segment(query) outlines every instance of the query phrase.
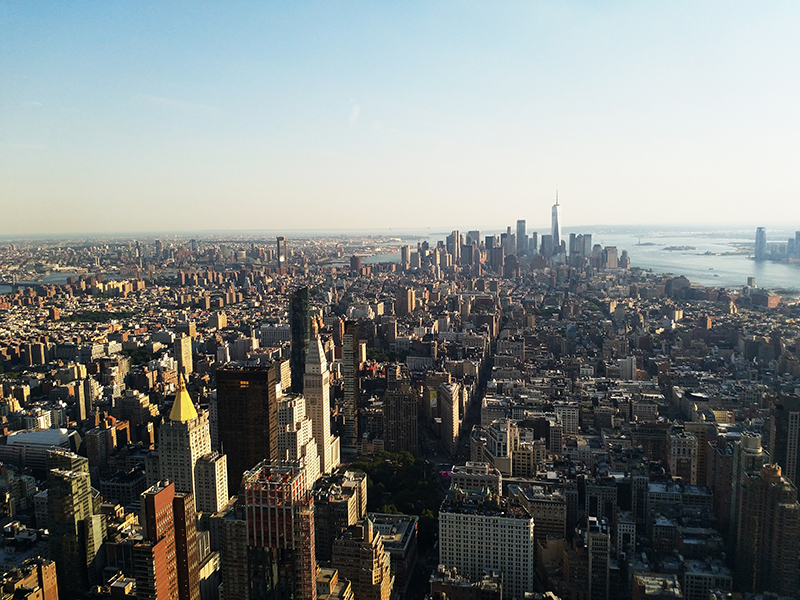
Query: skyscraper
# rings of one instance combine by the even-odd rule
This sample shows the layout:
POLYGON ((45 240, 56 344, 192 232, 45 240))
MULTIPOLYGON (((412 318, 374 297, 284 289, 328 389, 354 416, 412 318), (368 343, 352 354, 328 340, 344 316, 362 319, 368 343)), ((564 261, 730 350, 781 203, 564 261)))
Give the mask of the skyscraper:
POLYGON ((280 460, 297 462, 304 467, 306 474, 306 480, 309 486, 313 486, 320 473, 320 462, 316 443, 313 436, 311 419, 306 414, 306 399, 301 395, 285 396, 278 404, 278 443, 280 460))
POLYGON ((313 497, 306 479, 305 469, 297 463, 280 464, 265 461, 246 473, 243 479, 243 487, 248 536, 248 577, 250 584, 250 596, 251 600, 274 599, 316 600, 316 571, 313 497))
POLYGON ((208 414, 203 410, 199 415, 193 404, 182 376, 180 376, 178 389, 168 418, 159 429, 158 460, 159 479, 173 481, 177 492, 194 494, 196 477, 195 467, 199 458, 211 452, 211 443, 208 414))
POLYGON ((351 456, 356 453, 359 440, 359 427, 358 423, 360 394, 359 370, 360 366, 359 355, 359 327, 358 322, 348 321, 345 328, 345 333, 343 337, 342 364, 342 373, 344 392, 343 406, 344 426, 342 446, 342 452, 351 456))
POLYGON ((534 518, 515 498, 493 498, 478 494, 464 494, 452 487, 439 510, 439 563, 472 578, 479 578, 485 571, 496 570, 502 571, 504 577, 503 596, 520 599, 534 590, 534 553, 535 549, 534 518))
POLYGON ((288 250, 287 241, 284 236, 277 236, 277 252, 276 256, 277 262, 277 268, 280 273, 284 273, 288 263, 288 250))
POLYGON ((306 399, 306 409, 312 422, 313 437, 316 441, 320 464, 318 469, 323 473, 330 473, 340 463, 340 438, 331 435, 330 424, 331 420, 330 397, 330 377, 327 362, 321 341, 317 335, 311 343, 306 359, 304 379, 304 395, 306 399))
POLYGON ((178 364, 178 372, 186 377, 193 371, 192 338, 184 334, 182 334, 174 340, 174 352, 175 358, 178 364))
POLYGON ((526 220, 517 220, 516 227, 516 241, 517 249, 516 251, 518 255, 526 254, 527 250, 528 240, 526 230, 526 220))
MULTIPOLYGON (((740 505, 739 500, 739 495, 742 484, 742 478, 746 475, 760 472, 762 467, 770 462, 770 455, 762 449, 761 436, 755 433, 744 431, 741 435, 740 440, 736 441, 733 447, 733 454, 731 470, 730 513, 729 522, 734 524, 738 523, 740 505)), ((737 533, 734 528, 733 535, 737 533)))
POLYGON ((277 409, 280 386, 280 362, 274 362, 265 366, 251 367, 229 365, 217 370, 217 390, 218 424, 220 444, 228 457, 228 486, 231 493, 237 493, 240 487, 242 475, 264 459, 278 460, 278 432, 277 409))
POLYGON ((389 600, 392 592, 393 582, 390 566, 390 557, 385 549, 381 534, 376 531, 370 519, 366 519, 347 528, 334 542, 331 564, 339 570, 342 577, 352 582, 354 596, 360 600, 389 600))
POLYGON ((796 485, 800 482, 798 467, 800 463, 800 397, 792 395, 781 394, 770 410, 770 431, 768 448, 771 461, 781 466, 783 475, 796 485))
POLYGON ((213 451, 200 457, 197 461, 195 467, 195 502, 197 512, 213 514, 223 509, 229 500, 228 491, 227 456, 216 451, 213 451))
POLYGON ((754 256, 755 260, 764 260, 766 257, 767 240, 766 237, 766 229, 763 227, 758 227, 756 231, 755 243, 754 256))
POLYGON ((95 499, 90 480, 88 460, 73 453, 60 449, 55 449, 47 451, 48 479, 48 507, 49 553, 56 563, 59 593, 62 598, 82 598, 90 586, 101 583, 101 571, 104 555, 103 544, 106 536, 105 517, 95 510, 95 499))
POLYGON ((290 358, 292 381, 292 391, 302 394, 304 382, 303 375, 305 368, 305 361, 311 338, 311 321, 309 299, 309 291, 307 287, 302 287, 292 292, 290 300, 291 353, 290 358))
POLYGON ((560 210, 560 206, 558 200, 558 195, 556 191, 556 198, 555 203, 552 207, 551 226, 551 233, 552 253, 556 254, 560 251, 561 241, 560 210))
POLYGON ((191 493, 175 494, 175 484, 162 480, 142 493, 140 522, 142 526, 145 539, 134 546, 133 551, 134 568, 137 585, 137 597, 146 600, 177 599, 182 600, 200 600, 198 555, 194 500, 191 493))
POLYGON ((797 550, 800 539, 800 505, 797 500, 797 488, 782 475, 779 465, 764 465, 759 473, 744 475, 741 482, 737 542, 735 550, 735 577, 737 588, 749 592, 769 591, 789 595, 795 594, 800 584, 800 573, 797 560, 797 550))
POLYGON ((418 450, 417 415, 418 411, 417 398, 411 384, 407 368, 396 365, 389 365, 387 369, 387 389, 384 399, 384 418, 386 449, 391 452, 407 451, 416 456, 418 450))

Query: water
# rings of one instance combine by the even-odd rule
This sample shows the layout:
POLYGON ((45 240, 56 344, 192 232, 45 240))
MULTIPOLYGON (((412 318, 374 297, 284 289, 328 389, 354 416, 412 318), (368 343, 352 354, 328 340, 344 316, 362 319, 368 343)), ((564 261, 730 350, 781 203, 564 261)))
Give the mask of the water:
MULTIPOLYGON (((716 232, 663 232, 643 231, 627 233, 594 233, 592 242, 604 246, 617 246, 619 253, 626 248, 630 257, 632 266, 650 270, 656 273, 673 273, 677 275, 684 275, 692 281, 708 287, 738 288, 746 285, 747 277, 755 277, 757 286, 764 288, 782 289, 800 292, 800 263, 789 264, 769 261, 755 261, 747 254, 729 254, 744 246, 752 247, 754 240, 737 231, 727 234, 716 232), (693 246, 694 250, 664 250, 671 246, 693 246), (640 242, 654 245, 636 245, 640 242)), ((784 240, 776 235, 770 237, 770 243, 784 240)))
MULTIPOLYGON (((800 263, 787 264, 769 261, 757 262, 751 259, 748 254, 729 254, 744 246, 753 247, 755 230, 694 232, 639 229, 599 231, 586 228, 582 231, 593 234, 592 243, 604 246, 616 246, 619 253, 627 249, 632 266, 650 270, 656 273, 671 273, 688 277, 692 282, 711 287, 739 288, 745 285, 748 277, 755 277, 757 286, 765 288, 789 290, 800 293, 800 263), (672 246, 689 246, 695 249, 670 251, 663 249, 672 246), (654 245, 636 245, 640 242, 654 245)), ((399 262, 401 254, 388 252, 362 257, 362 264, 399 262)), ((768 243, 785 242, 795 232, 788 231, 768 231, 768 243)), ((67 278, 75 273, 51 273, 43 278, 43 283, 65 283, 67 278)), ((434 243, 442 236, 437 234, 427 238, 423 236, 419 237, 434 243)), ((0 293, 11 292, 10 286, 0 286, 0 293)), ((406 242, 414 248, 415 243, 406 242)))

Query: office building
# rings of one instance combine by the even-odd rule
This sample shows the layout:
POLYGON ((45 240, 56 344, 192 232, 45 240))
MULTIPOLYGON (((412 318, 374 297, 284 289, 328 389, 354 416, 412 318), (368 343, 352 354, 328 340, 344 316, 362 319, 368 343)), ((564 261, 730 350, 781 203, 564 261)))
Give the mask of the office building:
POLYGON ((517 255, 527 254, 528 246, 528 237, 526 231, 526 220, 517 220, 516 227, 516 251, 517 255))
POLYGON ((231 493, 237 493, 240 487, 242 475, 265 459, 278 460, 278 431, 277 410, 281 378, 279 361, 267 365, 255 367, 245 367, 230 365, 217 370, 217 400, 219 439, 221 447, 227 455, 228 488, 231 493))
POLYGON ((401 255, 400 266, 401 270, 405 271, 410 268, 410 250, 408 245, 403 245, 401 248, 401 255))
POLYGON ((302 287, 292 292, 290 299, 290 313, 291 347, 290 361, 292 382, 292 390, 296 393, 302 393, 304 382, 303 374, 305 370, 306 356, 311 343, 311 322, 309 292, 308 287, 302 287))
POLYGON ((743 475, 739 494, 740 505, 735 552, 735 587, 743 591, 756 592, 770 591, 775 593, 789 595, 795 594, 800 586, 800 572, 798 568, 797 551, 800 540, 800 505, 797 500, 797 489, 789 480, 781 475, 781 468, 777 465, 764 465, 759 473, 743 475))
POLYGON ((253 600, 271 598, 293 598, 297 600, 316 600, 316 581, 315 538, 313 497, 306 479, 305 469, 297 463, 288 463, 281 464, 265 461, 247 472, 243 479, 243 497, 248 531, 248 577, 250 588, 249 598, 253 600))
POLYGON ((19 567, 5 573, 2 579, 2 597, 11 600, 59 600, 56 570, 56 564, 51 560, 40 558, 30 558, 19 567))
POLYGON ((754 251, 754 259, 760 261, 766 259, 767 249, 766 229, 763 227, 758 227, 756 231, 754 251))
POLYGON ((91 487, 88 460, 73 453, 60 449, 47 450, 48 477, 48 506, 49 552, 56 564, 59 596, 63 598, 82 598, 89 588, 102 582, 101 575, 105 555, 103 544, 106 536, 105 517, 99 513, 99 497, 91 487))
POLYGON ((682 430, 676 430, 668 433, 667 438, 667 457, 671 475, 675 478, 680 478, 685 482, 691 485, 697 485, 698 446, 697 437, 692 433, 682 430))
POLYGON ((193 371, 192 338, 184 334, 175 338, 174 345, 174 353, 178 366, 179 379, 181 375, 187 378, 193 371))
POLYGON ((770 463, 770 456, 762 447, 760 435, 752 432, 745 431, 733 445, 731 469, 730 496, 730 513, 728 523, 738 524, 740 504, 739 498, 743 477, 748 474, 756 474, 761 472, 763 466, 770 463))
POLYGON ((320 473, 320 462, 316 442, 313 436, 311 419, 306 415, 306 402, 304 397, 300 395, 290 395, 279 400, 278 409, 278 453, 281 460, 296 462, 304 467, 306 475, 306 481, 311 490, 320 473))
POLYGON ((141 511, 140 520, 145 539, 133 546, 133 559, 138 598, 145 600, 177 599, 182 600, 200 600, 196 522, 192 494, 176 494, 174 484, 166 481, 161 481, 145 491, 141 497, 141 511))
POLYGON ((452 471, 450 484, 452 488, 457 488, 463 492, 469 494, 480 494, 502 496, 502 476, 499 470, 491 466, 487 463, 467 461, 465 465, 454 465, 452 471))
POLYGON ((197 461, 195 467, 195 500, 197 512, 214 514, 223 509, 229 500, 228 489, 227 456, 216 451, 212 451, 200 457, 197 461))
POLYGON ((344 391, 343 409, 344 427, 343 425, 342 453, 352 456, 356 455, 359 438, 359 413, 360 391, 359 372, 360 366, 359 335, 358 322, 348 321, 345 326, 345 333, 343 337, 342 362, 342 375, 344 391))
POLYGON ((318 561, 331 561, 334 540, 348 527, 365 517, 367 489, 366 484, 366 473, 338 470, 334 473, 322 476, 315 484, 314 491, 316 557, 318 561))
POLYGON ((534 592, 534 520, 518 502, 511 498, 494 498, 481 495, 465 495, 451 488, 439 511, 439 563, 473 579, 478 578, 486 571, 502 571, 504 579, 504 595, 513 598, 524 598, 525 592, 534 592))
POLYGON ((306 411, 311 420, 313 437, 316 442, 319 459, 319 472, 324 473, 330 473, 340 464, 340 438, 331 435, 330 380, 330 375, 326 358, 320 338, 316 335, 311 342, 306 358, 304 378, 304 394, 306 402, 306 411))
POLYGON ((208 414, 205 410, 198 413, 186 388, 183 376, 180 376, 176 395, 168 418, 159 429, 158 460, 159 479, 173 482, 177 492, 194 494, 196 489, 196 475, 195 468, 199 458, 211 452, 211 443, 208 414))
POLYGON ((771 461, 781 466, 782 474, 796 485, 800 484, 798 466, 800 462, 800 397, 794 395, 790 396, 781 394, 770 410, 770 431, 768 448, 771 461))
POLYGON ((417 419, 418 410, 417 395, 411 385, 410 377, 406 366, 390 365, 387 368, 387 390, 384 397, 384 417, 386 450, 392 452, 408 451, 414 455, 418 454, 418 442, 417 419))
POLYGON ((560 252, 562 239, 561 234, 560 206, 558 200, 558 195, 556 192, 556 198, 555 203, 552 207, 551 216, 551 234, 552 254, 556 254, 560 252))
POLYGON ((417 530, 419 517, 412 515, 398 514, 368 513, 368 518, 372 522, 374 530, 380 533, 384 547, 390 558, 391 568, 394 579, 393 589, 396 593, 405 594, 412 579, 417 559, 417 530))
POLYGON ((440 385, 437 391, 437 397, 439 408, 439 415, 441 419, 441 434, 442 442, 447 452, 452 456, 456 455, 460 433, 461 420, 460 409, 460 405, 461 387, 459 383, 454 382, 452 383, 444 383, 440 385))
POLYGON ((349 527, 335 540, 331 562, 333 567, 339 570, 340 575, 352 583, 354 597, 360 600, 390 600, 393 584, 389 554, 385 550, 381 534, 376 531, 371 520, 367 518, 349 527))
POLYGON ((277 251, 276 256, 278 273, 285 274, 288 263, 288 250, 287 241, 284 236, 277 236, 277 251))

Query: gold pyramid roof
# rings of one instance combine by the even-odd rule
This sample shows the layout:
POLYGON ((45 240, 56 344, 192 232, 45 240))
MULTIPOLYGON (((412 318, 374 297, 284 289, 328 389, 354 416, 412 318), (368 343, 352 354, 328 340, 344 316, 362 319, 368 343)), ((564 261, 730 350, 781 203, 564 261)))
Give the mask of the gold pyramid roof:
POLYGON ((170 420, 184 422, 196 419, 198 415, 186 386, 182 373, 179 377, 179 387, 169 415, 170 420))

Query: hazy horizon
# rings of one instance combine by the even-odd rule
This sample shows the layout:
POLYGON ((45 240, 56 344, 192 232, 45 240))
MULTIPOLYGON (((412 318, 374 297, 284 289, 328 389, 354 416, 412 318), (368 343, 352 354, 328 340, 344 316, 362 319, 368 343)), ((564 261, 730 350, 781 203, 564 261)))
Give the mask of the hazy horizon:
MULTIPOLYGON (((469 230, 479 230, 482 236, 505 232, 508 226, 489 226, 483 227, 470 225, 461 227, 430 226, 414 228, 389 228, 385 227, 338 229, 334 228, 278 229, 226 229, 101 232, 85 232, 20 235, 0 235, 0 239, 6 242, 23 241, 58 241, 88 239, 108 240, 119 239, 132 240, 138 238, 145 239, 168 238, 188 239, 195 238, 203 239, 226 236, 245 238, 285 236, 289 239, 312 237, 420 237, 447 236, 455 229, 465 236, 469 230)), ((563 234, 576 233, 624 235, 649 234, 680 234, 702 236, 706 234, 712 237, 727 233, 730 237, 741 236, 747 239, 754 238, 756 227, 728 225, 634 224, 626 225, 598 224, 594 225, 562 226, 563 234)), ((771 226, 759 225, 766 227, 768 239, 771 243, 785 242, 785 236, 793 237, 796 228, 776 225, 771 226)), ((539 236, 549 233, 549 225, 533 226, 527 223, 527 233, 538 232, 539 236)), ((516 221, 510 224, 514 233, 516 221)))
POLYGON ((503 3, 239 3, 121 2, 0 2, 0 237, 28 237, 222 230, 335 230, 436 229, 483 221, 511 225, 519 218, 546 225, 557 189, 565 223, 602 222, 616 226, 669 221, 681 226, 757 227, 774 223, 800 229, 800 179, 794 174, 800 153, 800 81, 793 76, 800 51, 800 5, 793 3, 503 3))

